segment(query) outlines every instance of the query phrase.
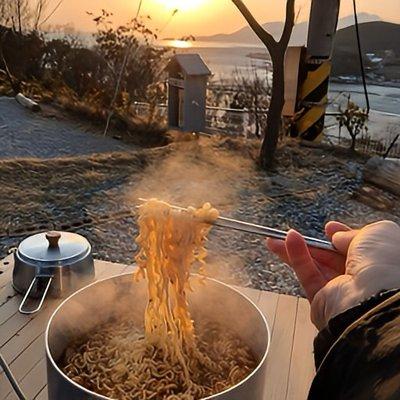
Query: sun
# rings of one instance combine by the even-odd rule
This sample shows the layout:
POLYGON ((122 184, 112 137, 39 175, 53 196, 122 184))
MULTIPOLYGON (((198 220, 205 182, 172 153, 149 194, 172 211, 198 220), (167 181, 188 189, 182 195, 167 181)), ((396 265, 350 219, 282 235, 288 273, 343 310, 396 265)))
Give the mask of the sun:
POLYGON ((177 9, 180 11, 185 11, 192 10, 202 5, 207 0, 157 0, 157 2, 162 4, 166 7, 173 10, 177 9))

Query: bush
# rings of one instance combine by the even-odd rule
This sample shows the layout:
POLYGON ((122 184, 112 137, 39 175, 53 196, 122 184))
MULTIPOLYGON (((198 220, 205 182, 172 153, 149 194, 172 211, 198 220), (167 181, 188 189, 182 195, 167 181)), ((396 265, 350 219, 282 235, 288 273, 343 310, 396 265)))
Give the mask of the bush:
MULTIPOLYGON (((75 101, 82 101, 107 110, 110 106, 122 64, 126 61, 126 68, 121 78, 119 94, 113 103, 113 109, 128 112, 133 101, 148 101, 155 102, 165 100, 165 89, 161 83, 161 74, 166 63, 166 50, 155 46, 153 41, 158 36, 146 26, 146 21, 140 18, 135 18, 125 25, 114 27, 110 19, 112 15, 103 9, 101 15, 93 17, 97 30, 94 35, 95 45, 91 48, 84 47, 79 41, 69 38, 49 39, 35 31, 24 33, 20 33, 11 28, 0 26, 0 47, 12 75, 19 81, 39 81, 48 89, 56 93, 62 88, 67 88, 62 92, 71 94, 75 101)), ((0 69, 6 68, 0 57, 0 69)))
MULTIPOLYGON (((41 67, 41 62, 44 53, 45 43, 42 37, 36 32, 32 32, 23 34, 16 32, 9 28, 0 25, 0 49, 13 75, 18 79, 40 79, 42 75, 43 71, 41 67)), ((4 70, 5 66, 1 57, 0 58, 0 68, 4 70)))

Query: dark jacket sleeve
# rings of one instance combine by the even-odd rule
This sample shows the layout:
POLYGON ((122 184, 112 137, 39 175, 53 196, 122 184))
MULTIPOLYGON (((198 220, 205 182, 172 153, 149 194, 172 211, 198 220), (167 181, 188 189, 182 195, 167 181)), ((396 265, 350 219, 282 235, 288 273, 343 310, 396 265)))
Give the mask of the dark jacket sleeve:
POLYGON ((310 389, 309 400, 323 399, 348 400, 374 399, 379 400, 400 400, 400 290, 382 293, 332 319, 329 323, 328 327, 319 333, 314 342, 314 350, 317 373, 310 389))

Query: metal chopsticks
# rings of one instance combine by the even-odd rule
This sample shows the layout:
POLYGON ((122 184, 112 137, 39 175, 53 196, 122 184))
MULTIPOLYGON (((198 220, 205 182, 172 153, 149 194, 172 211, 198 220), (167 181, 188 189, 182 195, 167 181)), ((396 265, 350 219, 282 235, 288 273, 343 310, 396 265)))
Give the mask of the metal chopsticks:
MULTIPOLYGON (((267 237, 284 240, 286 237, 288 232, 268 227, 250 223, 245 222, 223 217, 219 217, 214 223, 215 226, 226 228, 249 233, 260 235, 267 237)), ((336 251, 335 247, 333 246, 331 242, 324 240, 307 236, 303 236, 307 244, 312 247, 332 251, 336 251)))
MULTIPOLYGON (((288 232, 269 227, 264 226, 219 216, 212 224, 215 226, 258 235, 283 240, 286 238, 288 232)), ((307 236, 303 236, 307 244, 312 247, 327 250, 333 251, 337 251, 331 242, 324 240, 307 236)), ((172 208, 183 211, 186 211, 186 209, 178 206, 171 205, 172 208)), ((147 200, 139 198, 140 201, 145 201, 147 200)))

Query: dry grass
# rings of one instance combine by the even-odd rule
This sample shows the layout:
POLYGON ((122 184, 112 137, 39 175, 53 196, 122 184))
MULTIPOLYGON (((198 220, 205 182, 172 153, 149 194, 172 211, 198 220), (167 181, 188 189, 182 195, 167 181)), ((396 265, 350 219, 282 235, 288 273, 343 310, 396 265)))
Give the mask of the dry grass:
MULTIPOLYGON (((183 140, 161 148, 149 149, 122 153, 96 154, 89 156, 72 157, 49 159, 21 159, 0 161, 0 184, 3 192, 0 198, 0 230, 2 235, 42 221, 68 219, 83 219, 87 214, 117 212, 132 204, 139 197, 157 197, 180 204, 189 204, 198 205, 207 200, 222 209, 235 209, 238 203, 238 194, 246 187, 261 179, 267 179, 268 174, 257 170, 255 162, 258 151, 258 142, 231 138, 200 138, 190 135, 183 140)), ((347 160, 321 150, 302 148, 295 142, 289 142, 278 151, 279 162, 278 175, 282 171, 300 179, 310 174, 310 170, 335 165, 342 166, 347 160)), ((304 196, 312 196, 309 192, 304 196)))
POLYGON ((187 137, 184 141, 173 143, 164 147, 121 153, 97 154, 89 156, 69 157, 46 159, 21 159, 0 161, 0 183, 2 190, 0 201, 0 235, 21 230, 26 226, 62 218, 78 219, 87 214, 117 212, 127 206, 132 205, 138 197, 158 197, 183 204, 199 204, 207 200, 218 206, 232 206, 236 200, 236 195, 243 181, 250 178, 254 170, 254 162, 243 154, 243 146, 239 143, 226 145, 218 138, 203 138, 187 137))
POLYGON ((0 229, 4 231, 37 220, 52 214, 54 210, 72 208, 77 205, 83 205, 90 202, 92 197, 105 195, 107 191, 135 174, 139 173, 155 160, 162 158, 170 151, 170 147, 155 149, 150 149, 133 152, 104 154, 96 154, 89 156, 58 158, 45 160, 31 159, 6 160, 0 161, 0 183, 2 190, 2 195, 0 199, 0 229))

